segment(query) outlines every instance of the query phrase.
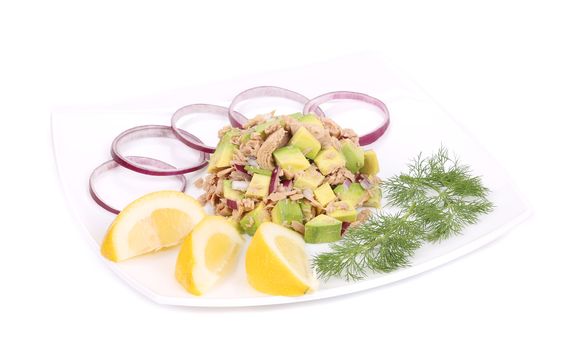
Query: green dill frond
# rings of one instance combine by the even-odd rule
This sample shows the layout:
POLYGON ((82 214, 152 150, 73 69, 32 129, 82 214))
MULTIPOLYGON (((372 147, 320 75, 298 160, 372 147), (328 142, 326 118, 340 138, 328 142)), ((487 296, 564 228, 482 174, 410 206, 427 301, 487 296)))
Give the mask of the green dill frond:
POLYGON ((447 149, 442 146, 436 153, 424 159, 420 153, 408 166, 408 172, 397 175, 379 183, 387 205, 400 210, 395 214, 381 212, 374 214, 365 222, 357 226, 349 228, 343 239, 331 246, 331 251, 317 256, 313 262, 319 278, 326 279, 334 276, 350 280, 358 280, 366 277, 369 272, 389 272, 407 265, 411 257, 424 241, 438 242, 461 233, 466 226, 476 223, 481 215, 488 213, 495 207, 488 199, 489 190, 483 185, 480 177, 472 175, 471 170, 467 165, 460 164, 457 158, 451 157, 447 149))
POLYGON ((402 214, 384 214, 378 213, 372 215, 367 221, 357 226, 349 228, 345 234, 343 240, 331 245, 331 252, 324 253, 317 256, 314 262, 318 277, 325 280, 333 276, 337 276, 349 280, 358 280, 366 277, 368 272, 389 272, 407 265, 410 258, 414 252, 422 243, 423 228, 418 223, 405 219, 402 214))

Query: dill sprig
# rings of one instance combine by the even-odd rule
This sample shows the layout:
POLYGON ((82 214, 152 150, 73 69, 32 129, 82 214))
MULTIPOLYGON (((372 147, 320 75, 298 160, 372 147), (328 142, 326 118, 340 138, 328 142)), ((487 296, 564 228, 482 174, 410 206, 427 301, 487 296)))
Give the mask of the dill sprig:
POLYGON ((460 164, 457 158, 452 158, 443 146, 437 152, 426 159, 420 154, 408 166, 408 172, 397 175, 381 182, 380 186, 388 205, 397 209, 396 213, 379 212, 372 215, 366 222, 348 229, 342 240, 332 245, 330 252, 322 253, 315 258, 314 263, 319 278, 326 279, 334 276, 350 280, 357 280, 366 277, 369 272, 389 272, 407 265, 411 257, 424 241, 437 242, 462 232, 465 227, 478 221, 480 215, 488 213, 493 209, 493 205, 487 198, 489 190, 482 185, 480 177, 472 175, 470 167, 460 164))
POLYGON ((319 278, 327 279, 333 276, 340 276, 348 280, 357 280, 367 276, 367 271, 371 270, 375 272, 389 272, 407 264, 412 254, 422 244, 423 226, 416 221, 408 220, 406 215, 399 214, 389 214, 375 213, 365 222, 355 227, 349 228, 341 241, 334 243, 331 247, 331 252, 320 254, 314 259, 319 278))

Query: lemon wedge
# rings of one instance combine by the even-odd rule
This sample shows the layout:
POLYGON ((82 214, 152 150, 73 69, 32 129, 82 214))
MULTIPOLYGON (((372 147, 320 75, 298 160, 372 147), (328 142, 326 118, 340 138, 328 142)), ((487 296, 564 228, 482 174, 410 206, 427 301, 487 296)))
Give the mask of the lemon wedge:
POLYGON ((177 260, 175 272, 175 276, 178 281, 186 290, 195 295, 203 295, 223 277, 232 271, 244 241, 234 224, 225 218, 218 216, 207 216, 197 225, 193 229, 183 242, 177 260))
POLYGON ((247 278, 252 287, 261 292, 272 295, 291 296, 302 295, 316 289, 317 281, 314 277, 309 263, 306 245, 301 235, 280 225, 269 222, 265 222, 260 225, 251 241, 246 254, 246 266, 247 278))
POLYGON ((101 251, 102 255, 111 260, 116 262, 179 244, 195 225, 203 219, 205 212, 197 200, 190 196, 178 191, 161 191, 148 194, 134 201, 121 211, 110 226, 102 244, 101 251))

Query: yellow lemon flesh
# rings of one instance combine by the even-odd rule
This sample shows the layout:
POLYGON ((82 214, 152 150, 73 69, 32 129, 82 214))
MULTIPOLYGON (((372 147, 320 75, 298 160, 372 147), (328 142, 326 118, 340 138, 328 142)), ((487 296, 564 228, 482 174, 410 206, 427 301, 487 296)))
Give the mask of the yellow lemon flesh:
POLYGON ((179 244, 184 238, 204 217, 205 213, 199 202, 192 197, 181 192, 173 191, 160 191, 148 194, 134 201, 122 210, 110 226, 102 244, 101 251, 102 255, 111 260, 116 262, 179 244))
POLYGON ((302 236, 296 232, 271 222, 265 222, 260 225, 251 241, 246 254, 246 266, 247 278, 252 287, 261 292, 272 295, 291 296, 302 295, 313 290, 318 286, 311 270, 305 243, 302 236))
POLYGON ((186 290, 195 295, 203 295, 223 277, 232 271, 244 241, 235 226, 226 218, 218 216, 207 216, 198 224, 194 228, 184 241, 178 255, 175 272, 175 276, 178 281, 186 290))

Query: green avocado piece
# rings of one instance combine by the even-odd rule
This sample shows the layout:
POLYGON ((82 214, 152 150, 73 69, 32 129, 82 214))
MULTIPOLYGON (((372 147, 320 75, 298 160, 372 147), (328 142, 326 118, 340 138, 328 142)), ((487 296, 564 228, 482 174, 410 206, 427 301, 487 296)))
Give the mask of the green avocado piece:
POLYGON ((321 214, 306 223, 305 228, 304 238, 307 243, 326 243, 340 240, 341 234, 342 222, 334 218, 324 214, 321 214))
POLYGON ((293 118, 298 119, 301 117, 303 117, 303 113, 301 112, 295 112, 297 113, 289 114, 288 116, 293 118))
POLYGON ((221 139, 218 144, 215 151, 211 156, 209 162, 209 166, 208 168, 209 172, 215 172, 223 168, 229 167, 233 158, 234 150, 237 148, 231 142, 232 137, 237 134, 237 130, 231 130, 226 133, 221 139))
POLYGON ((312 209, 313 211, 313 208, 311 204, 306 200, 301 200, 300 202, 299 200, 300 208, 301 208, 304 219, 304 220, 308 220, 312 219, 314 215, 312 209))
POLYGON ((235 190, 232 189, 232 180, 223 180, 223 191, 224 197, 228 199, 237 201, 243 198, 243 194, 241 191, 235 190))
POLYGON ((316 157, 315 156, 314 162, 323 175, 327 175, 331 173, 337 169, 345 166, 346 162, 342 154, 335 149, 331 147, 327 147, 320 151, 316 157))
POLYGON ((294 188, 305 189, 310 189, 314 190, 321 184, 325 177, 313 166, 312 166, 304 171, 296 173, 294 183, 294 188))
POLYGON ((285 146, 274 151, 273 155, 278 166, 292 174, 294 174, 298 172, 306 169, 310 167, 310 164, 303 154, 300 149, 294 146, 285 146))
POLYGON ((241 135, 240 140, 240 144, 244 144, 245 143, 249 140, 250 140, 252 132, 251 132, 248 130, 247 130, 241 135))
POLYGON ((245 194, 246 197, 263 198, 267 197, 269 189, 270 182, 271 180, 271 176, 264 175, 260 174, 254 174, 249 185, 245 194))
POLYGON ((356 220, 358 213, 356 209, 348 202, 344 201, 339 201, 341 202, 336 202, 341 206, 344 202, 345 204, 344 206, 348 209, 337 209, 332 211, 328 213, 327 214, 332 217, 343 222, 352 222, 356 221, 356 220))
POLYGON ((352 183, 346 188, 343 184, 337 185, 334 189, 334 191, 340 200, 346 201, 355 207, 361 203, 367 194, 366 190, 358 183, 352 183))
POLYGON ((243 168, 249 173, 258 174, 264 175, 268 175, 271 176, 272 172, 271 170, 265 169, 259 167, 255 167, 247 165, 243 168))
POLYGON ((378 186, 374 186, 368 191, 371 193, 371 197, 365 202, 364 201, 363 206, 369 207, 380 208, 381 206, 382 194, 380 189, 378 186))
POLYGON ((312 124, 316 125, 323 126, 323 125, 319 118, 316 116, 312 114, 307 114, 309 115, 304 115, 297 118, 300 122, 308 124, 312 124))
POLYGON ((306 128, 302 126, 294 134, 288 144, 298 147, 306 157, 310 159, 314 159, 317 155, 321 148, 321 144, 306 128))
POLYGON ((300 205, 297 201, 293 201, 288 199, 278 201, 272 210, 271 214, 272 222, 282 225, 286 226, 290 226, 292 221, 303 222, 303 214, 300 205))
POLYGON ((316 189, 314 191, 315 198, 323 207, 327 205, 329 203, 336 199, 336 196, 328 182, 326 182, 316 189))
POLYGON ((364 151, 364 165, 360 170, 361 174, 374 175, 378 174, 379 170, 379 166, 378 159, 376 153, 372 150, 366 150, 368 151, 364 151))
POLYGON ((348 139, 343 139, 341 142, 341 150, 346 160, 346 168, 353 173, 357 173, 363 167, 364 163, 364 153, 363 149, 358 146, 348 139))
POLYGON ((261 202, 251 211, 244 215, 239 224, 243 232, 253 236, 260 224, 264 222, 271 221, 270 213, 265 209, 265 204, 261 202))

